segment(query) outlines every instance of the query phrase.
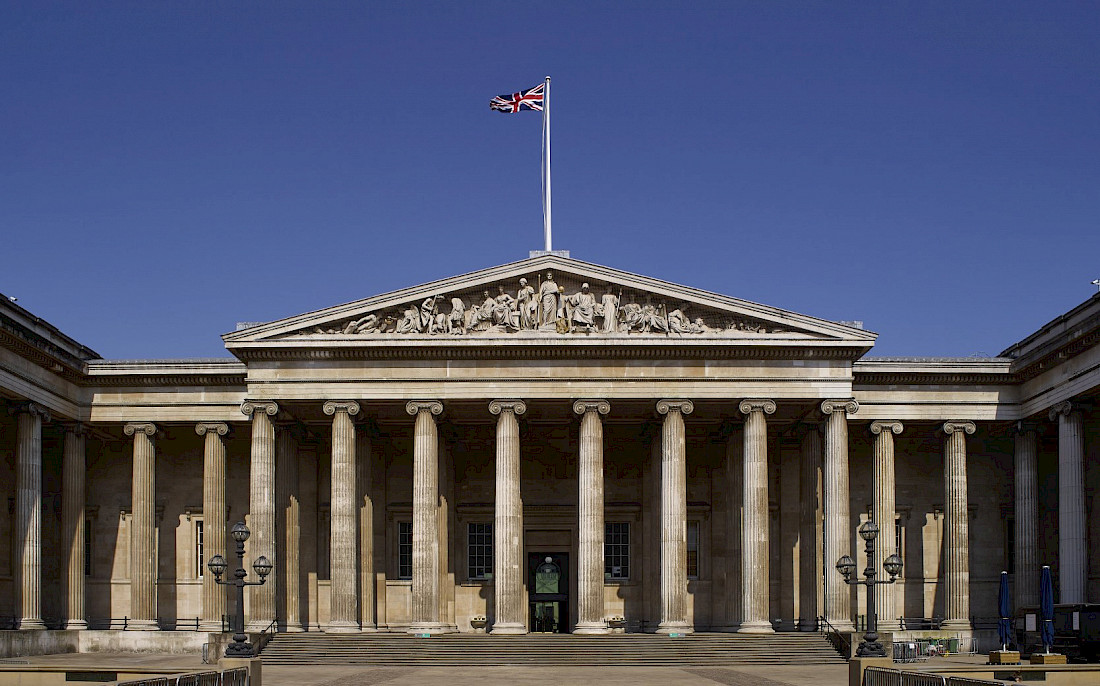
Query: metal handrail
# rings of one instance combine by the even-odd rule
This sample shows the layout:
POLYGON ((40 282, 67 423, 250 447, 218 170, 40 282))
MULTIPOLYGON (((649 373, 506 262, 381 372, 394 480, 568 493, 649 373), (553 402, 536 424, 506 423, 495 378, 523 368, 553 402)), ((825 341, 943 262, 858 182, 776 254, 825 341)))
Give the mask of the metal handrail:
POLYGON ((824 635, 832 642, 834 642, 834 648, 845 654, 850 654, 851 648, 851 642, 846 636, 830 623, 824 615, 817 617, 819 632, 824 635), (843 647, 837 645, 835 641, 839 641, 843 647))

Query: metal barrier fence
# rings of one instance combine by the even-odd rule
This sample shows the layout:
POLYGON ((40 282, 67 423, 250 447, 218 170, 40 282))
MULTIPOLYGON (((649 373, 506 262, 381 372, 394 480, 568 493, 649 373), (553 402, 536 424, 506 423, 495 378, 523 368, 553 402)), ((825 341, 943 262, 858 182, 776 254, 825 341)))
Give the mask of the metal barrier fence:
POLYGON ((976 638, 955 636, 943 638, 925 638, 908 641, 894 641, 893 646, 893 661, 902 663, 924 661, 932 657, 941 656, 951 654, 975 654, 976 638))
POLYGON ((864 671, 862 686, 1002 686, 1002 682, 941 675, 937 674, 921 672, 909 672, 900 670, 876 667, 869 667, 864 671))
POLYGON ((120 682, 118 686, 248 686, 248 670, 244 668, 237 668, 219 672, 211 671, 175 676, 146 679, 124 682, 120 682))

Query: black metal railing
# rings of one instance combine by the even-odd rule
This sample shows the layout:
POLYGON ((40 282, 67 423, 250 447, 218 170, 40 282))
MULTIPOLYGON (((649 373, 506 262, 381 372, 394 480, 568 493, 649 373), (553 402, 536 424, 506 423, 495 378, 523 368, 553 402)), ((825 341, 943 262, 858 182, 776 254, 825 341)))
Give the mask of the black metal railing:
POLYGON ((820 616, 816 618, 819 632, 826 637, 837 651, 845 656, 851 655, 851 642, 846 635, 831 624, 826 617, 820 616))

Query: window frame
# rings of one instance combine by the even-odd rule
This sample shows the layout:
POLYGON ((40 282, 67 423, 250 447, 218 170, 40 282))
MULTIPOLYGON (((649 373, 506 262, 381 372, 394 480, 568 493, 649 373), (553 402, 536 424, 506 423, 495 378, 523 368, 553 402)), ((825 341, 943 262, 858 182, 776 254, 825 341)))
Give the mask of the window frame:
POLYGON ((494 567, 494 540, 493 521, 468 521, 466 525, 466 577, 468 582, 486 582, 492 580, 494 567), (484 537, 475 543, 474 537, 484 537), (475 564, 475 560, 480 560, 482 564, 475 564), (474 531, 475 527, 483 529, 480 531, 474 531), (480 574, 475 572, 481 570, 480 574), (481 552, 477 552, 480 547, 481 552))
POLYGON ((631 580, 631 521, 605 521, 604 542, 604 582, 622 582, 631 580), (620 568, 619 574, 615 576, 614 567, 620 568), (622 527, 618 532, 612 530, 616 527, 622 527), (619 564, 612 564, 617 560, 619 564), (625 567, 625 573, 621 571, 625 567))

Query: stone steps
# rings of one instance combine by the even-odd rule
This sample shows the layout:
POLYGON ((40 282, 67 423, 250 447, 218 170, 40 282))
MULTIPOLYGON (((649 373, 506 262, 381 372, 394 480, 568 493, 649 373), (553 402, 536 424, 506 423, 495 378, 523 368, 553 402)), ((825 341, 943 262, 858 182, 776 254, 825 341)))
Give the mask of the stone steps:
POLYGON ((469 634, 451 634, 422 638, 400 634, 308 634, 276 634, 262 651, 262 660, 271 665, 314 665, 331 664, 470 666, 478 665, 587 666, 701 666, 763 664, 815 664, 845 662, 825 639, 816 634, 786 633, 764 636, 729 634, 698 634, 676 638, 645 634, 631 634, 604 636, 537 635, 501 637, 469 634))

